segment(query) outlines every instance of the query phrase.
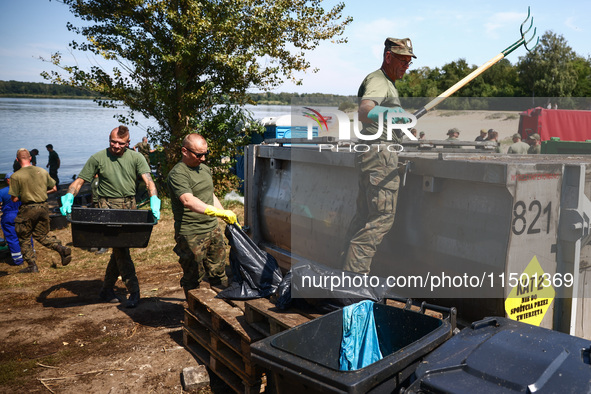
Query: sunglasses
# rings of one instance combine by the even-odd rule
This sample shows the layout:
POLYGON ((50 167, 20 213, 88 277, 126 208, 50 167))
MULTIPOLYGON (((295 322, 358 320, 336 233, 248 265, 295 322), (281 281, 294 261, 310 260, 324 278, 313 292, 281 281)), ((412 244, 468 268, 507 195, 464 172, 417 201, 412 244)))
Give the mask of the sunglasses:
POLYGON ((207 151, 203 153, 197 153, 188 148, 189 147, 184 146, 185 149, 193 154, 196 158, 200 159, 205 156, 209 155, 209 151, 207 151))
POLYGON ((408 67, 411 65, 412 65, 412 59, 407 61, 397 56, 394 56, 403 66, 408 67))

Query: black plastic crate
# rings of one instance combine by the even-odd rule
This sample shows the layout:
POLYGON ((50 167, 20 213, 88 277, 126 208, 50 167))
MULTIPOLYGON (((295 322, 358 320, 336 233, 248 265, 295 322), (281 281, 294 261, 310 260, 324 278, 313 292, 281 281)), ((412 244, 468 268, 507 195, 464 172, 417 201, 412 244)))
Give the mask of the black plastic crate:
POLYGON ((72 212, 69 218, 72 228, 73 246, 78 247, 110 248, 117 247, 144 248, 148 245, 155 219, 151 211, 145 210, 106 209, 92 208, 72 208, 72 212))
POLYGON ((270 382, 279 393, 299 393, 322 392, 345 393, 390 393, 394 391, 413 374, 421 358, 451 337, 455 326, 455 308, 446 311, 451 315, 443 320, 414 311, 376 303, 374 307, 374 315, 379 342, 383 358, 375 363, 354 371, 339 371, 339 358, 342 336, 342 310, 335 311, 306 323, 262 340, 251 345, 251 350, 253 361, 270 371, 270 382))
POLYGON ((591 393, 591 364, 590 359, 591 341, 581 338, 501 317, 490 317, 474 323, 427 356, 416 371, 416 381, 403 392, 407 394, 452 393, 462 394, 471 392, 486 393, 591 393))

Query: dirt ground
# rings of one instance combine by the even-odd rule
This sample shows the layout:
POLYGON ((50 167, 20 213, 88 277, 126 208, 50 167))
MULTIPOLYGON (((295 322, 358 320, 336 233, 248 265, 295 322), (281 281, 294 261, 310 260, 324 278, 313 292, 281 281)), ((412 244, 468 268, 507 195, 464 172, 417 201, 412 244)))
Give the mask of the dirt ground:
MULTIPOLYGON (((199 365, 199 361, 183 348, 182 337, 183 311, 186 305, 184 294, 178 283, 183 273, 172 250, 174 246, 172 213, 164 207, 161 220, 153 229, 149 246, 144 249, 131 249, 132 257, 135 263, 141 290, 141 301, 136 309, 126 309, 123 304, 100 303, 98 297, 110 252, 98 255, 90 251, 72 247, 73 259, 69 266, 61 267, 58 253, 36 245, 38 274, 18 274, 21 268, 3 262, 0 266, 0 393, 28 392, 35 393, 183 393, 181 374, 183 368, 199 365)), ((232 391, 210 371, 211 386, 200 391, 204 393, 232 391)), ((70 227, 51 232, 66 244, 71 244, 72 240, 70 227)), ((127 296, 123 283, 118 281, 116 291, 123 299, 127 296)))

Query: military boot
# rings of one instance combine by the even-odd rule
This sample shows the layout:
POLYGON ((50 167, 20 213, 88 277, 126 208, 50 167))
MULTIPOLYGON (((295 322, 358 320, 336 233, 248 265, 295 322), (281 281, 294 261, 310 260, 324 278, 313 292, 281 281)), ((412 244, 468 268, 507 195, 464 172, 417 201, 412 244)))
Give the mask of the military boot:
POLYGON ((99 298, 104 302, 111 303, 115 303, 119 302, 119 300, 115 293, 113 288, 102 288, 99 294, 99 298))
POLYGON ((140 300, 140 295, 139 290, 138 292, 134 292, 130 293, 129 297, 126 304, 126 308, 135 308, 138 304, 140 300))
POLYGON ((61 263, 64 267, 70 263, 72 257, 71 254, 71 249, 68 247, 59 244, 56 250, 60 255, 61 257, 61 263))
POLYGON ((38 273, 39 271, 37 266, 34 262, 33 264, 29 264, 28 267, 25 268, 19 271, 19 273, 38 273))

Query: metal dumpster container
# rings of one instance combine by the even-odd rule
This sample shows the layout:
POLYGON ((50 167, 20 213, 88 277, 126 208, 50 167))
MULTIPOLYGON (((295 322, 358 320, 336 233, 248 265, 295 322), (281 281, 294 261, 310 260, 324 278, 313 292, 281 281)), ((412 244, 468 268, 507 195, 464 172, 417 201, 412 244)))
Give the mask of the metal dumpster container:
POLYGON ((591 391, 591 341, 550 330, 541 328, 499 317, 494 317, 475 322, 445 343, 426 357, 416 370, 416 381, 406 390, 401 391, 406 394, 431 394, 479 392, 484 393, 582 393, 591 391))
MULTIPOLYGON (((409 163, 404 186, 400 187, 395 224, 378 249, 373 261, 371 274, 383 277, 394 275, 430 279, 444 275, 454 278, 477 279, 488 286, 461 287, 451 284, 445 288, 418 286, 392 289, 400 296, 428 299, 431 303, 458 307, 458 317, 467 323, 489 316, 502 316, 529 308, 528 297, 523 294, 525 286, 517 288, 516 282, 534 262, 540 263, 535 274, 550 279, 555 293, 541 317, 540 326, 591 338, 591 303, 583 296, 591 292, 591 281, 587 280, 591 250, 589 246, 591 215, 591 157, 558 155, 504 155, 476 151, 467 153, 442 151, 436 152, 401 152, 398 161, 409 163), (506 308, 507 299, 515 298, 516 287, 521 306, 506 308)), ((322 141, 311 147, 291 147, 276 145, 250 145, 246 151, 245 222, 250 228, 253 241, 275 256, 284 270, 299 260, 314 261, 330 267, 341 268, 340 257, 346 246, 346 231, 354 214, 358 185, 354 164, 354 149, 335 145, 330 152, 321 151, 322 141)), ((529 316, 529 311, 519 315, 529 316)))
POLYGON ((278 393, 308 393, 321 392, 344 393, 390 393, 395 391, 405 380, 411 376, 422 357, 450 338, 455 327, 455 310, 447 310, 448 316, 443 320, 414 311, 376 303, 373 308, 379 343, 383 358, 363 368, 352 371, 339 371, 339 357, 343 328, 343 314, 341 309, 257 342, 251 345, 251 352, 254 362, 271 372, 270 383, 278 393))

